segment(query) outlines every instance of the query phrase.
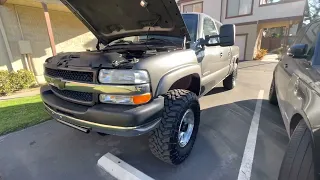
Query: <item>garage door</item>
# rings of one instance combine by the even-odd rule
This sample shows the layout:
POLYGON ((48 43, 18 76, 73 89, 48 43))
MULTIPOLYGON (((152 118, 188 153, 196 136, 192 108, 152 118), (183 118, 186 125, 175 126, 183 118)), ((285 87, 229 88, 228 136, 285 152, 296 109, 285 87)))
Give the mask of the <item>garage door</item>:
POLYGON ((247 35, 236 35, 235 45, 239 47, 240 54, 239 59, 240 60, 245 60, 245 49, 246 39, 247 35))

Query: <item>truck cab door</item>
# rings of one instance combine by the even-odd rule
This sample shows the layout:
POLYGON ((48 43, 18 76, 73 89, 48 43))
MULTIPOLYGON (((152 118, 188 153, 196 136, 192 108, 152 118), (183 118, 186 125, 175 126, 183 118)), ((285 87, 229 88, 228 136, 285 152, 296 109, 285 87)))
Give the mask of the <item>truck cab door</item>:
MULTIPOLYGON (((216 85, 225 78, 226 74, 228 73, 229 69, 226 68, 228 72, 224 72, 223 70, 226 64, 225 63, 226 58, 228 54, 225 50, 225 49, 219 46, 205 46, 203 49, 203 57, 201 62, 202 76, 201 80, 203 85, 204 85, 204 89, 202 93, 204 94, 208 92, 216 85)), ((204 16, 202 20, 202 38, 205 38, 207 36, 218 35, 218 30, 215 24, 213 19, 209 18, 211 17, 204 16)), ((216 40, 218 43, 218 38, 216 40)))
POLYGON ((290 67, 289 71, 293 71, 293 75, 290 80, 287 91, 286 98, 286 102, 289 104, 285 108, 286 115, 290 118, 294 115, 295 107, 301 105, 303 99, 305 101, 306 88, 307 88, 306 84, 310 85, 317 81, 315 74, 319 73, 313 68, 311 64, 315 65, 317 60, 319 62, 318 48, 320 44, 320 22, 316 23, 312 24, 300 42, 299 47, 304 47, 304 51, 301 56, 293 57, 292 60, 294 61, 295 69, 291 69, 290 67))
POLYGON ((319 42, 319 35, 320 22, 311 24, 300 31, 297 39, 293 45, 292 45, 283 59, 278 65, 276 69, 275 76, 278 97, 278 101, 280 105, 282 113, 287 120, 290 120, 294 112, 294 104, 297 105, 297 102, 302 98, 303 92, 302 86, 301 82, 310 82, 310 78, 307 72, 312 68, 310 64, 314 57, 316 43, 319 42))

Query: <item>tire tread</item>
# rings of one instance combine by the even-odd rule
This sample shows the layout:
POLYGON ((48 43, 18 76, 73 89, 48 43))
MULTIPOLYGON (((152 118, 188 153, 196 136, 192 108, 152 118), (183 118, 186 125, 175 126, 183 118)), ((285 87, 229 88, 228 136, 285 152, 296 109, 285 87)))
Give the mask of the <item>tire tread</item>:
POLYGON ((177 118, 186 107, 190 103, 194 101, 198 103, 196 94, 193 93, 187 90, 179 89, 175 89, 167 92, 165 96, 165 107, 164 107, 162 119, 159 124, 159 127, 155 129, 150 133, 149 140, 149 147, 152 153, 158 158, 163 161, 167 163, 174 164, 178 164, 188 157, 189 153, 184 156, 179 156, 176 150, 176 146, 175 139, 177 132, 175 128, 179 122, 177 118))
POLYGON ((313 172, 313 165, 312 144, 311 133, 308 128, 304 121, 305 120, 300 120, 300 121, 293 133, 291 139, 289 143, 281 166, 278 180, 314 180, 314 175, 310 174, 310 172, 313 172))

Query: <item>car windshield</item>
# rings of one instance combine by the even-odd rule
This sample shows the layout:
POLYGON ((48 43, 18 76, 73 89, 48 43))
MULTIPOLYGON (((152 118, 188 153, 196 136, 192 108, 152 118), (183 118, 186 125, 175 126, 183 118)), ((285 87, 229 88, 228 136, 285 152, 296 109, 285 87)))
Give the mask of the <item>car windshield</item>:
POLYGON ((135 45, 148 44, 157 45, 164 46, 162 45, 171 46, 182 46, 183 40, 182 38, 168 36, 154 35, 144 35, 140 36, 132 36, 119 39, 112 42, 107 46, 127 45, 135 45))
MULTIPOLYGON (((109 46, 119 45, 136 44, 140 44, 141 42, 145 43, 146 41, 149 43, 156 43, 165 44, 163 43, 170 45, 178 46, 182 45, 183 39, 176 37, 169 36, 153 35, 143 35, 141 36, 132 36, 119 39, 114 41, 109 44, 109 46)), ((193 42, 196 40, 198 21, 198 16, 195 14, 182 14, 185 23, 189 33, 190 34, 191 42, 193 42)))

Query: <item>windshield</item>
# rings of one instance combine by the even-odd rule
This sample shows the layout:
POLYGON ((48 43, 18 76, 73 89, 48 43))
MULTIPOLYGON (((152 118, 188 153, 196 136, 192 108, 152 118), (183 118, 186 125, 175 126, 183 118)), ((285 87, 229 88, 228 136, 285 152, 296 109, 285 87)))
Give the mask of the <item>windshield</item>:
MULTIPOLYGON (((147 41, 149 43, 155 43, 155 41, 162 44, 164 43, 177 46, 178 45, 182 45, 183 41, 184 40, 178 37, 167 36, 157 35, 143 35, 141 36, 132 36, 119 39, 114 41, 109 44, 109 46, 117 45, 132 44, 137 44, 144 43, 147 41)), ((186 26, 190 35, 191 41, 192 42, 196 41, 197 32, 198 20, 198 15, 196 14, 182 14, 183 19, 186 26)))
POLYGON ((182 38, 168 36, 154 35, 143 35, 141 36, 132 36, 119 39, 114 41, 109 44, 109 46, 119 45, 123 45, 142 44, 153 44, 153 45, 157 44, 161 45, 178 46, 182 46, 183 40, 182 38))

